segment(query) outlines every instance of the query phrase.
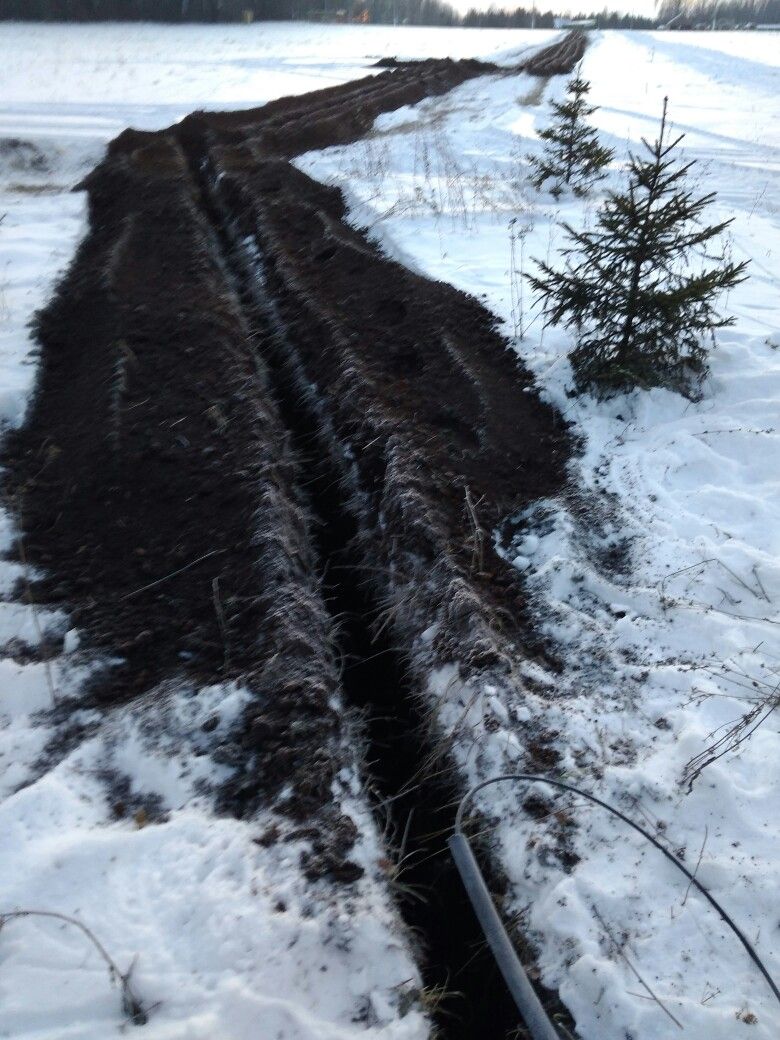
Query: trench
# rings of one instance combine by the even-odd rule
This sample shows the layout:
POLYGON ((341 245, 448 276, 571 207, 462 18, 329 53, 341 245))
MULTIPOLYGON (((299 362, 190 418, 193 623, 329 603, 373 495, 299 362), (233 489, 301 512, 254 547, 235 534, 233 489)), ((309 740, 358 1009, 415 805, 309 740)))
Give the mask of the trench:
POLYGON ((303 465, 302 476, 315 522, 313 526, 315 546, 321 564, 325 603, 336 621, 344 667, 342 682, 348 705, 364 717, 365 757, 368 784, 374 794, 378 828, 387 830, 401 862, 389 885, 405 922, 419 943, 419 961, 424 985, 424 1004, 430 1009, 439 1040, 498 1040, 517 1035, 518 1012, 501 978, 470 907, 446 843, 461 793, 449 764, 439 760, 431 777, 423 764, 438 753, 424 735, 426 726, 409 680, 404 652, 385 633, 375 638, 371 624, 379 609, 371 591, 373 583, 350 547, 358 533, 355 522, 345 511, 339 496, 340 476, 327 462, 316 461, 317 435, 313 416, 303 408, 288 378, 274 366, 276 398, 303 465))
MULTIPOLYGON (((446 843, 463 790, 452 763, 433 745, 411 681, 404 648, 393 644, 392 630, 376 635, 372 623, 380 610, 375 591, 378 584, 355 549, 360 528, 343 503, 343 479, 321 434, 322 417, 312 396, 304 393, 294 345, 289 343, 262 273, 263 260, 255 271, 241 260, 240 236, 231 232, 229 217, 214 199, 203 151, 190 154, 190 167, 223 264, 245 310, 270 377, 270 390, 298 461, 298 475, 313 522, 311 528, 325 604, 333 620, 343 666, 342 687, 348 707, 361 716, 366 783, 373 796, 377 828, 388 835, 394 863, 388 869, 389 884, 398 909, 415 942, 423 984, 421 999, 433 1022, 438 1040, 520 1040, 527 1035, 468 900, 446 843), (435 758, 435 768, 425 766, 435 758)), ((483 870, 493 891, 500 892, 504 882, 483 859, 483 870)), ((555 994, 544 992, 545 1003, 559 1006, 555 994)))
MULTIPOLYGON (((358 537, 363 532, 344 485, 350 425, 328 431, 295 347, 306 344, 309 360, 331 362, 296 319, 315 327, 325 312, 296 315, 296 286, 266 284, 280 259, 305 272, 311 245, 347 252, 346 288, 332 281, 330 291, 357 321, 342 320, 345 363, 354 365, 353 342, 374 336, 378 345, 369 361, 393 374, 424 348, 433 374, 403 400, 396 427, 415 452, 423 438, 438 511, 434 516, 468 556, 453 482, 486 483, 497 516, 522 471, 524 496, 536 498, 562 479, 567 443, 554 416, 529 393, 531 377, 510 364, 487 316, 476 303, 431 282, 415 288, 407 271, 382 264, 347 227, 332 192, 311 182, 301 198, 291 188, 281 221, 314 212, 322 227, 312 239, 308 224, 295 241, 271 243, 251 264, 241 250, 246 199, 217 192, 210 165, 226 141, 253 172, 276 163, 286 178, 292 168, 260 140, 241 150, 253 133, 224 126, 198 117, 156 135, 125 132, 87 183, 93 208, 91 234, 38 328, 45 359, 34 408, 7 454, 12 487, 25 493, 29 559, 53 573, 39 589, 42 602, 66 603, 98 649, 121 649, 128 664, 100 680, 91 696, 102 705, 138 697, 169 675, 189 674, 199 682, 252 673, 259 703, 221 750, 240 768, 220 807, 241 816, 276 799, 294 770, 296 799, 289 815, 334 830, 327 802, 342 720, 325 705, 338 676, 326 674, 334 629, 344 664, 342 686, 352 713, 361 715, 367 780, 375 793, 377 824, 396 860, 386 866, 389 888, 415 941, 423 980, 422 1000, 442 1040, 497 1040, 525 1035, 462 888, 446 845, 462 783, 453 761, 442 759, 411 673, 411 647, 394 645, 392 629, 374 634, 384 590, 358 537), (287 557, 277 562, 274 535, 294 514, 304 498, 320 574, 316 582, 303 521, 287 557), (447 412, 435 402, 423 428, 415 405, 440 379, 456 400, 447 412), (318 604, 277 625, 263 597, 318 604), (251 537, 261 489, 271 503, 260 554, 251 537), (411 321, 377 331, 376 308, 407 308, 411 321), (230 604, 228 646, 214 602, 230 604), (304 736, 319 764, 296 765, 304 736), (98 434, 106 413, 115 419, 110 446, 98 434), (79 373, 79 382, 62 376, 68 363, 79 373), (321 586, 329 621, 315 595, 321 586), (176 580, 163 585, 152 578, 167 574, 176 580), (85 314, 93 334, 83 339, 85 314)), ((511 607, 519 640, 524 620, 514 577, 492 566, 486 546, 487 570, 473 578, 488 615, 496 604, 511 607)), ((295 152, 313 128, 343 140, 358 134, 371 111, 344 121, 293 120, 286 149, 295 152)), ((406 84, 415 97, 477 73, 445 66, 442 82, 406 84)), ((452 641, 462 639, 478 610, 454 619, 452 641)), ((363 457, 368 482, 373 476, 373 426, 363 457)), ((405 544, 408 527, 398 520, 398 539, 410 557, 422 541, 405 544)), ((338 394, 324 376, 320 394, 332 407, 338 394)), ((473 636, 473 668, 490 655, 473 636)), ((449 578, 462 576, 461 558, 454 554, 449 578)), ((375 107, 400 104, 396 90, 375 107)), ((423 559, 436 560, 443 536, 423 559)), ((488 882, 500 894, 501 878, 495 873, 488 882)))
MULTIPOLYGON (((365 716, 366 765, 377 806, 377 826, 388 826, 402 863, 391 885, 403 918, 420 943, 420 961, 426 997, 441 1040, 502 1040, 518 1027, 517 1010, 500 977, 466 897, 446 844, 460 792, 446 763, 438 761, 436 777, 420 775, 426 761, 435 751, 424 737, 425 725, 408 679, 404 652, 383 635, 374 639, 369 622, 378 613, 363 569, 348 548, 357 533, 354 522, 345 513, 338 496, 339 478, 329 467, 308 465, 303 472, 315 518, 315 542, 323 568, 325 600, 332 615, 339 620, 340 648, 344 658, 343 687, 348 704, 365 716)), ((311 454, 315 432, 302 418, 299 401, 292 396, 288 383, 278 380, 280 406, 302 454, 311 454)))

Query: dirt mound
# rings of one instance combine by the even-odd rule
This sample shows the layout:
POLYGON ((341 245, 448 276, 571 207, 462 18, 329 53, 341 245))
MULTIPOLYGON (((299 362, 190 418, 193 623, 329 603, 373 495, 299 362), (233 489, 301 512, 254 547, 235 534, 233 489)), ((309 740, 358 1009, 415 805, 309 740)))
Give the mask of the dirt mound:
MULTIPOLYGON (((480 70, 476 74, 516 72, 523 71, 543 77, 568 73, 583 57, 587 44, 587 38, 582 31, 572 31, 555 43, 538 51, 535 55, 512 66, 500 66, 490 63, 473 61, 468 63, 480 70)), ((373 67, 379 68, 411 71, 424 68, 427 62, 418 60, 400 60, 395 57, 384 57, 375 62, 373 67)))
POLYGON ((402 641, 411 647, 435 620, 441 625, 434 645, 441 661, 464 658, 474 667, 496 665, 508 640, 518 648, 528 640, 521 580, 496 554, 491 531, 529 501, 559 488, 568 447, 565 430, 553 412, 532 392, 531 379, 494 329, 494 320, 476 301, 444 284, 427 281, 389 259, 345 223, 341 192, 318 184, 285 162, 252 160, 232 151, 215 154, 205 180, 224 223, 232 228, 233 263, 239 268, 256 321, 272 328, 267 357, 283 378, 283 396, 301 402, 317 441, 326 480, 335 473, 342 483, 344 504, 360 532, 358 555, 366 570, 380 569, 372 581, 383 600, 414 590, 395 620, 407 614, 402 641))
POLYGON ((570 73, 583 57, 587 46, 587 39, 586 34, 580 31, 573 31, 568 34, 557 44, 541 50, 521 66, 523 70, 530 74, 542 77, 546 77, 570 73))
POLYGON ((54 300, 38 318, 37 335, 43 349, 38 386, 24 428, 7 441, 5 489, 22 517, 27 558, 44 573, 33 589, 35 600, 64 608, 95 650, 121 660, 95 675, 85 701, 102 708, 158 688, 171 679, 205 685, 235 679, 251 687, 255 701, 233 743, 217 749, 219 760, 243 769, 222 796, 239 815, 292 785, 286 809, 303 817, 330 801, 333 776, 343 763, 346 726, 332 706, 337 686, 333 626, 324 608, 294 461, 270 391, 268 374, 229 281, 182 152, 172 137, 161 136, 153 145, 103 164, 89 179, 91 231, 54 300), (308 744, 315 748, 303 763, 298 749, 308 744))
MULTIPOLYGON (((491 73, 507 75, 521 71, 544 77, 571 71, 584 54, 587 40, 583 33, 573 32, 516 66, 502 67, 472 59, 434 59, 398 63, 385 73, 303 95, 278 99, 258 109, 222 113, 198 112, 184 120, 178 129, 182 139, 197 139, 207 133, 226 144, 238 144, 252 138, 260 154, 290 158, 306 151, 352 142, 367 134, 380 114, 418 103, 425 98, 443 95, 470 79, 491 73)), ((114 144, 122 147, 122 136, 114 144)))
MULTIPOLYGON (((388 576, 371 584, 409 648, 434 621, 440 626, 436 650, 443 660, 456 649, 474 668, 492 665, 527 641, 521 582, 494 552, 491 531, 510 512, 560 483, 568 444, 560 421, 531 391, 530 380, 494 329, 492 318, 475 300, 393 264, 345 223, 342 197, 301 174, 285 160, 299 150, 358 138, 383 112, 445 91, 486 69, 478 62, 431 61, 247 112, 193 115, 167 132, 123 132, 84 184, 90 195, 90 231, 53 301, 37 318, 42 357, 37 389, 24 426, 4 445, 5 490, 22 522, 27 560, 43 573, 34 588, 35 600, 65 609, 91 648, 116 661, 93 678, 86 701, 104 708, 176 682, 207 684, 235 678, 252 690, 253 701, 229 743, 214 749, 214 756, 237 769, 224 804, 242 814, 292 784, 285 808, 301 816, 331 804, 333 778, 342 762, 354 760, 351 729, 338 705, 337 642, 325 600, 306 508, 318 496, 319 524, 351 524, 351 565, 388 576), (322 462, 294 458, 288 427, 322 462)), ((547 50, 548 63, 574 53, 569 38, 547 50)))

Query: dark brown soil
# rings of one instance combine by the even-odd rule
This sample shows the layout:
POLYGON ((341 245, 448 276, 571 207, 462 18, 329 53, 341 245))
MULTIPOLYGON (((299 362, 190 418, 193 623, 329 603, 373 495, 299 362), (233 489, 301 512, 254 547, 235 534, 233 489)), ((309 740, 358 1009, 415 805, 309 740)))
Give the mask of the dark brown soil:
POLYGON ((248 309, 259 323, 274 327, 266 356, 280 374, 284 397, 299 401, 316 441, 325 480, 335 474, 344 486, 343 504, 360 533, 355 552, 381 600, 403 595, 392 626, 409 647, 435 622, 441 623, 433 647, 441 663, 457 657, 475 667, 496 666, 512 645, 516 653, 529 642, 521 579, 495 552, 492 531, 531 500, 554 492, 560 486, 569 444, 562 424, 534 393, 530 377, 495 330, 493 319, 476 301, 446 285, 427 281, 388 259, 345 223, 341 193, 316 183, 287 163, 260 159, 248 147, 212 152, 205 178, 224 223, 232 226, 234 263, 248 291, 248 309))
POLYGON ((247 770, 230 786, 230 809, 244 813, 297 777, 289 808, 302 816, 329 801, 343 726, 329 702, 337 683, 332 622, 325 611, 294 461, 270 391, 268 374, 226 273, 183 154, 173 137, 162 135, 132 155, 121 154, 101 166, 89 180, 91 230, 53 301, 38 318, 37 335, 43 349, 37 390, 25 427, 7 441, 5 490, 22 521, 26 558, 45 575, 32 586, 35 601, 65 608, 93 650, 122 661, 98 672, 85 695, 88 703, 103 707, 135 697, 171 678, 203 685, 235 678, 251 686, 256 701, 236 744, 215 748, 216 758, 247 770), (303 763, 298 748, 315 745, 303 763))
MULTIPOLYGON (((87 652, 104 662, 85 689, 53 711, 62 724, 45 761, 65 753, 86 734, 71 711, 86 704, 108 713, 132 699, 165 697, 172 690, 236 680, 252 693, 249 706, 226 739, 215 719, 202 728, 213 759, 234 769, 214 800, 221 810, 248 817, 262 806, 280 814, 260 842, 293 835, 309 843, 301 864, 308 878, 351 883, 362 871, 350 858, 357 828, 339 809, 339 772, 372 757, 377 785, 404 814, 411 806, 394 796, 431 754, 417 706, 427 672, 436 664, 459 660, 463 677, 505 673, 519 656, 544 653, 526 618, 522 581, 494 550, 493 532, 509 515, 560 487, 571 444, 561 418, 538 398, 531 380, 476 299, 403 269, 347 224, 341 194, 302 175, 288 160, 306 149, 356 140, 381 113, 438 94, 491 69, 476 62, 429 61, 248 112, 195 114, 165 132, 123 132, 82 187, 89 192, 90 228, 66 276, 35 326, 41 357, 37 387, 23 428, 7 438, 3 450, 4 494, 19 521, 24 558, 40 576, 19 594, 66 611, 87 652), (370 716, 359 728, 346 702, 370 716)), ((471 957, 480 936, 468 913, 449 912, 463 898, 448 859, 426 855, 418 883, 430 897, 409 919, 429 939, 430 985, 449 984, 489 997, 498 1036, 516 1025, 516 1013, 488 960, 471 957)), ((442 841, 458 781, 440 782, 449 767, 433 755, 438 780, 417 785, 409 848, 442 841)), ((105 776, 115 815, 162 819, 161 802, 134 800, 128 778, 105 776)), ((573 67, 585 43, 569 36, 528 63, 541 76, 573 67)), ((477 1035, 478 1017, 448 1031, 453 1038, 477 1035)), ((62 633, 48 633, 44 652, 57 652, 62 633)), ((481 998, 466 1001, 471 1016, 481 1014, 481 998)))
MULTIPOLYGON (((543 653, 525 615, 522 581, 494 550, 493 532, 509 515, 560 486, 570 445, 561 417, 539 400, 529 376, 496 330, 493 317, 474 299, 395 264, 346 223, 342 195, 302 175, 288 160, 307 149, 358 139, 381 113, 449 90, 472 77, 497 70, 476 62, 431 61, 400 65, 383 74, 247 112, 196 114, 161 133, 123 132, 83 186, 89 193, 90 230, 53 300, 36 318, 41 357, 37 388, 23 428, 5 440, 4 493, 19 521, 25 558, 41 576, 23 594, 66 611, 87 652, 106 662, 77 697, 54 710, 62 725, 47 760, 64 753, 86 735, 71 709, 87 704, 106 712, 132 699, 233 680, 251 691, 251 703, 226 740, 215 718, 202 726, 213 759, 234 769, 215 799, 220 809, 245 817, 261 806, 279 811, 278 822, 257 839, 265 844, 294 835, 309 842, 302 864, 308 878, 353 882, 362 870, 350 860, 356 825, 338 809, 339 771, 371 755, 379 788, 406 814, 410 804, 394 797, 430 754, 417 704, 430 666, 458 659, 464 676, 503 673, 519 656, 543 653), (370 715, 359 729, 344 701, 370 715)), ((447 858, 427 856, 417 883, 431 891, 411 925, 429 937, 431 984, 462 985, 474 1016, 488 997, 498 1038, 517 1016, 490 963, 471 956, 480 936, 468 914, 449 912, 463 898, 447 858)), ((450 816, 443 812, 460 783, 422 780, 409 848, 441 840, 450 816)), ((538 76, 571 69, 584 49, 584 38, 572 35, 526 64, 538 76)), ((125 777, 104 777, 115 815, 161 819, 157 801, 137 802, 125 777)), ((475 1036, 480 1018, 463 1019, 451 1037, 475 1036)), ((45 653, 58 651, 62 633, 46 634, 45 653)))
MULTIPOLYGON (((295 776, 294 812, 328 801, 343 725, 326 703, 337 683, 334 628, 321 593, 304 486, 323 474, 293 458, 274 395, 296 402, 304 424, 319 426, 312 447, 343 481, 343 511, 360 535, 353 564, 394 573, 391 581, 375 583, 378 597, 391 598, 412 581, 421 583, 414 612, 397 631, 411 645, 423 628, 441 619, 440 654, 465 638, 473 666, 496 661, 495 631, 523 642, 522 585, 493 551, 491 531, 507 514, 560 482, 567 441, 553 411, 540 403, 482 306, 455 290, 420 278, 391 262, 345 223, 341 195, 301 175, 285 158, 306 148, 349 140, 365 132, 378 113, 439 93, 486 70, 477 62, 430 61, 248 112, 194 115, 167 132, 123 132, 84 184, 90 195, 90 231, 53 300, 36 320, 42 365, 26 425, 4 445, 5 492, 21 521, 26 557, 43 575, 32 588, 36 601, 64 608, 91 648, 117 661, 94 676, 88 698, 96 705, 116 704, 175 679, 201 684, 237 678, 250 686, 256 700, 233 744, 215 752, 243 770, 229 797, 233 811, 246 811, 295 776), (257 247, 252 259, 235 244, 243 238, 257 247)), ((574 52, 578 39, 569 37, 547 54, 547 64, 574 52)))
POLYGON ((523 70, 531 74, 544 77, 569 73, 582 60, 587 44, 586 35, 580 31, 572 31, 557 44, 540 50, 522 65, 523 70))

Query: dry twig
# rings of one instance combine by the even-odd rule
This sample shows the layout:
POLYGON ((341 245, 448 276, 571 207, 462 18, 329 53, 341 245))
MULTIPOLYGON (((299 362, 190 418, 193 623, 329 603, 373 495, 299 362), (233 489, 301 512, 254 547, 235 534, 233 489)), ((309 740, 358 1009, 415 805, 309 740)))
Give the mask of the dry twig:
POLYGON ((9 920, 24 918, 38 917, 55 919, 77 927, 92 943, 108 966, 111 982, 119 981, 122 991, 122 1010, 134 1025, 145 1025, 151 1008, 147 1009, 132 989, 131 978, 136 962, 135 958, 126 972, 122 972, 102 944, 91 930, 76 918, 58 912, 35 910, 19 910, 0 913, 0 931, 9 920))
POLYGON ((652 999, 680 1030, 684 1030, 684 1026, 679 1021, 668 1009, 645 981, 614 937, 608 926, 596 907, 592 905, 592 911, 604 930, 610 941, 614 951, 625 963, 640 984, 647 992, 652 999))

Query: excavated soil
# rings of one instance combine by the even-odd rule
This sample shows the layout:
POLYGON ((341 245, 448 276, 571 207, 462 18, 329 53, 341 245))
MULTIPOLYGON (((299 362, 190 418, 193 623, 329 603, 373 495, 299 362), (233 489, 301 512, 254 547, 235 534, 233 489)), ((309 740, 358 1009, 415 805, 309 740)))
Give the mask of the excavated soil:
MULTIPOLYGON (((87 649, 105 661, 77 700, 104 711, 142 695, 161 696, 175 684, 207 685, 236 679, 251 691, 252 701, 229 740, 212 749, 213 758, 236 768, 217 798, 222 809, 243 816, 264 805, 308 826, 307 874, 351 881, 360 874, 349 858, 355 826, 334 809, 334 783, 342 765, 358 761, 360 736, 343 703, 391 710, 394 696, 408 736, 419 724, 413 706, 431 666, 458 659, 464 675, 507 670, 516 656, 544 653, 526 619, 522 581, 494 550, 492 531, 525 504, 560 488, 571 443, 560 417, 538 398, 530 379, 480 303, 447 285, 426 280, 390 260, 346 223, 342 195, 302 175, 288 160, 307 149, 358 139, 382 113, 433 96, 494 68, 475 62, 430 61, 399 66, 361 81, 237 113, 196 113, 166 132, 123 132, 82 187, 89 192, 90 230, 66 276, 35 326, 41 353, 38 383, 24 426, 5 441, 4 494, 20 525, 20 553, 39 575, 24 595, 66 611, 87 649), (372 670, 373 646, 393 658, 393 669, 372 670)), ((570 70, 583 53, 584 38, 574 35, 534 57, 525 67, 539 76, 570 70)), ((391 736, 367 733, 386 790, 409 780, 393 772, 391 736)))
MULTIPOLYGON (((491 531, 531 500, 554 492, 560 486, 568 445, 560 420, 535 396, 529 376, 495 330, 493 318, 474 300, 444 284, 427 281, 388 259, 344 223, 344 205, 339 191, 317 184, 285 162, 259 159, 250 148, 214 151, 206 175, 217 210, 230 228, 231 258, 245 288, 248 314, 271 330, 267 357, 279 373, 284 397, 298 402, 317 445, 320 473, 337 475, 342 487, 342 507, 354 520, 359 537, 351 549, 370 575, 378 567, 384 572, 370 579, 381 600, 407 587, 414 590, 415 618, 406 617, 403 635, 408 646, 436 620, 442 622, 434 644, 440 663, 457 657, 476 668, 498 663, 498 643, 528 641, 521 578, 496 554, 491 531)), ((411 607, 408 602, 394 618, 396 631, 411 607)))
POLYGON ((43 573, 31 589, 36 602, 64 608, 92 649, 119 661, 98 671, 81 701, 99 708, 124 701, 176 679, 204 685, 236 678, 250 685, 256 699, 238 747, 217 748, 219 760, 252 768, 232 785, 230 808, 240 813, 271 797, 294 776, 299 743, 317 746, 299 772, 289 809, 304 816, 330 800, 341 722, 330 705, 331 690, 338 687, 333 626, 322 601, 306 512, 288 442, 271 393, 267 370, 228 277, 183 155, 174 139, 162 136, 127 159, 106 163, 89 179, 91 231, 53 301, 36 321, 42 352, 38 388, 25 426, 7 442, 5 491, 22 524, 25 558, 43 573))

